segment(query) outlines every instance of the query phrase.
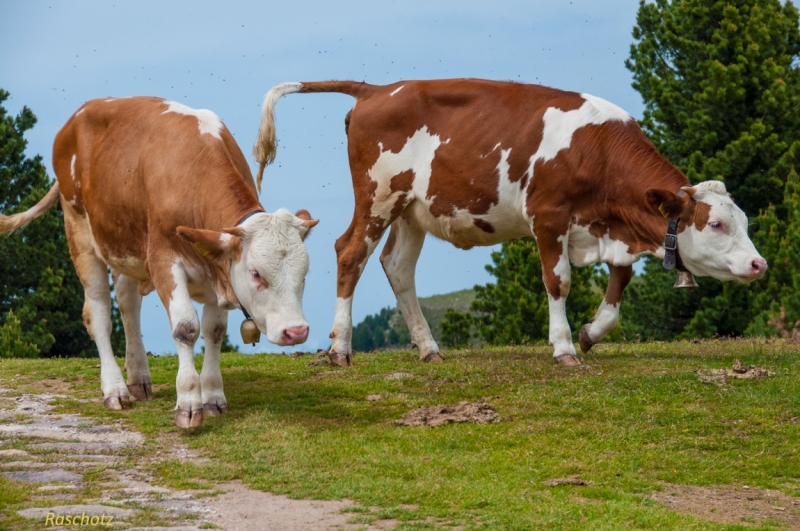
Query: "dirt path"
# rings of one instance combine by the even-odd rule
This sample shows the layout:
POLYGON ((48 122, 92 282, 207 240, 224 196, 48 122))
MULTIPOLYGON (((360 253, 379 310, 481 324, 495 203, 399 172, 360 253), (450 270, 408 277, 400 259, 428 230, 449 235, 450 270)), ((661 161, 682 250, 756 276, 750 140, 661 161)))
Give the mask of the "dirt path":
POLYGON ((154 484, 149 465, 163 458, 197 461, 200 457, 176 441, 152 456, 142 451, 145 439, 142 434, 126 429, 121 422, 100 424, 86 417, 52 413, 54 401, 63 396, 55 394, 16 394, 11 389, 0 389, 0 474, 33 485, 35 506, 18 512, 24 518, 39 521, 49 529, 76 529, 65 519, 76 515, 87 525, 113 518, 113 529, 144 531, 193 531, 203 529, 222 529, 227 531, 274 530, 305 531, 394 529, 396 520, 379 520, 372 523, 349 523, 355 515, 346 511, 355 504, 350 500, 336 501, 296 500, 251 489, 239 482, 217 485, 218 495, 209 497, 207 491, 174 490, 154 484))

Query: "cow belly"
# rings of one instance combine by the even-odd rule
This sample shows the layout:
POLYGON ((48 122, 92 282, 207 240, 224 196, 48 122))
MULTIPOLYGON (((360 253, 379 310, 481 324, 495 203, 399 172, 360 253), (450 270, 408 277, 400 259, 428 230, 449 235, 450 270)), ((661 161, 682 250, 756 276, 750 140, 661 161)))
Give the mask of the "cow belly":
POLYGON ((527 222, 519 215, 517 220, 511 215, 501 216, 493 212, 480 216, 474 216, 465 210, 458 210, 451 216, 434 216, 423 202, 416 200, 407 207, 403 214, 404 219, 411 220, 419 226, 436 237, 447 241, 460 248, 469 248, 475 246, 486 246, 498 244, 516 238, 528 237, 532 235, 527 222))
POLYGON ((629 246, 624 242, 611 239, 606 232, 602 237, 593 236, 589 231, 588 226, 573 225, 570 229, 568 250, 570 262, 578 266, 583 266, 601 261, 617 266, 625 266, 630 265, 638 259, 638 255, 629 253, 629 246))
POLYGON ((109 257, 106 261, 113 269, 124 275, 140 281, 149 281, 149 276, 146 271, 144 261, 138 258, 132 257, 109 257))

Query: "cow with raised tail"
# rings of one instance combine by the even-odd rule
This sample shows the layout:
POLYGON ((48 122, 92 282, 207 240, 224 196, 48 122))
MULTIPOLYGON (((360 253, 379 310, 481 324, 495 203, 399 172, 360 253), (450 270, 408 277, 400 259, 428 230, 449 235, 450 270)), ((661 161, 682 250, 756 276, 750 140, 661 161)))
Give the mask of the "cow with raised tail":
POLYGON ((167 311, 179 358, 174 424, 183 428, 201 426, 204 416, 216 416, 228 410, 219 365, 220 348, 226 332, 228 309, 242 308, 273 344, 292 345, 306 341, 309 328, 300 306, 309 259, 303 240, 316 223, 304 209, 294 215, 283 209, 268 214, 259 202, 256 187, 245 158, 227 128, 214 113, 154 97, 96 99, 78 108, 55 138, 52 161, 58 179, 46 196, 28 212, 0 217, 0 234, 21 228, 61 200, 71 257, 85 292, 83 322, 97 345, 101 361, 101 383, 105 407, 118 410, 130 407, 131 401, 152 399, 151 379, 140 329, 141 298, 155 289, 167 311), (108 266, 111 270, 126 335, 126 382, 112 352, 108 266), (194 346, 201 332, 206 345, 202 372, 198 375, 193 362, 194 346), (193 300, 204 304, 201 321, 192 304, 193 300))
POLYGON ((261 166, 258 177, 277 152, 273 109, 279 97, 291 93, 340 92, 356 98, 356 104, 344 120, 355 196, 355 212, 348 230, 335 242, 338 263, 337 302, 329 357, 341 366, 351 364, 352 298, 359 276, 386 229, 392 227, 380 258, 412 337, 424 361, 442 360, 419 306, 415 291, 415 266, 427 232, 464 249, 532 236, 537 240, 550 310, 549 338, 557 362, 569 365, 579 364, 564 306, 570 287, 570 264, 585 265, 600 261, 609 265, 610 277, 605 297, 592 322, 581 328, 580 345, 584 353, 616 326, 623 291, 631 279, 633 262, 646 253, 665 259, 665 265, 681 265, 696 275, 748 282, 763 276, 768 266, 747 236, 747 217, 732 201, 721 182, 711 181, 691 186, 685 176, 658 153, 628 112, 598 97, 536 85, 470 79, 403 81, 385 87, 350 81, 287 83, 274 87, 265 97, 259 135, 253 152, 261 166))

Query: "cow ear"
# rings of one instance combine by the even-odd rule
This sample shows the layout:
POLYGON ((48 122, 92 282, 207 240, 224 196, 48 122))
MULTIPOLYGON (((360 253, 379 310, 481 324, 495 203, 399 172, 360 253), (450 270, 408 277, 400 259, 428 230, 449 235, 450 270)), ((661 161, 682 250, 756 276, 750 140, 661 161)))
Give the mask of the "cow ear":
POLYGON ((652 209, 660 215, 667 219, 676 218, 680 216, 690 201, 691 195, 687 195, 679 196, 675 193, 671 191, 662 189, 647 189, 646 194, 648 202, 652 209))
POLYGON ((304 241, 311 229, 319 223, 319 219, 313 219, 308 211, 303 209, 297 211, 296 216, 297 217, 302 220, 301 237, 304 241))
POLYGON ((177 230, 178 235, 192 244, 196 251, 207 259, 223 261, 230 260, 238 261, 241 256, 242 246, 240 237, 227 232, 219 232, 210 230, 198 229, 193 229, 188 227, 180 226, 177 230))

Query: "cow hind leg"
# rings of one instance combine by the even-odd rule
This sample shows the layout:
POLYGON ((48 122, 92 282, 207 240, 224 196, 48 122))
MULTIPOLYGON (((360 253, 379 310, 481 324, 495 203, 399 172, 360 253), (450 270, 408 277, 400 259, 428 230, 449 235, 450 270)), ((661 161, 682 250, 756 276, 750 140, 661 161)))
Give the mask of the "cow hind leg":
POLYGON ((168 312, 172 334, 178 353, 179 366, 176 382, 177 401, 174 416, 174 424, 181 428, 193 428, 203 424, 203 405, 201 391, 201 381, 194 364, 194 347, 200 332, 200 323, 189 293, 186 273, 178 261, 168 267, 151 265, 151 272, 154 283, 161 299, 168 312))
POLYGON ((132 278, 115 271, 112 271, 117 301, 123 321, 126 341, 126 356, 125 367, 127 374, 127 386, 131 395, 139 401, 150 401, 153 397, 151 378, 146 353, 142 339, 140 324, 141 306, 142 298, 138 290, 138 281, 132 278))
POLYGON ((112 410, 120 410, 129 408, 131 404, 131 397, 119 366, 114 356, 111 344, 111 297, 107 266, 97 255, 91 240, 88 221, 76 214, 68 207, 64 209, 66 229, 71 256, 78 276, 84 288, 85 296, 83 311, 84 325, 97 346, 101 364, 101 386, 105 407, 112 410))
POLYGON ((590 322, 582 327, 579 336, 579 341, 582 352, 586 353, 597 343, 603 339, 617 325, 619 313, 619 305, 621 301, 623 292, 631 280, 632 276, 632 266, 615 266, 609 264, 609 283, 603 300, 597 312, 590 322))
POLYGON ((204 416, 219 416, 227 411, 227 404, 223 389, 223 383, 220 368, 220 351, 227 329, 227 323, 228 311, 221 308, 216 304, 204 304, 202 319, 202 330, 205 346, 205 351, 200 379, 204 416))
POLYGON ((330 337, 332 341, 331 348, 328 354, 331 361, 340 366, 350 366, 352 362, 352 301, 355 288, 362 272, 391 220, 378 217, 363 219, 356 215, 347 231, 336 241, 335 248, 337 255, 337 300, 333 327, 330 337))
POLYGON ((397 299, 397 303, 408 327, 413 343, 419 348, 421 360, 427 362, 443 362, 438 346, 434 340, 427 322, 422 313, 416 293, 415 280, 415 269, 425 238, 425 231, 414 224, 410 224, 406 220, 399 218, 392 224, 389 236, 380 257, 382 265, 397 299))

